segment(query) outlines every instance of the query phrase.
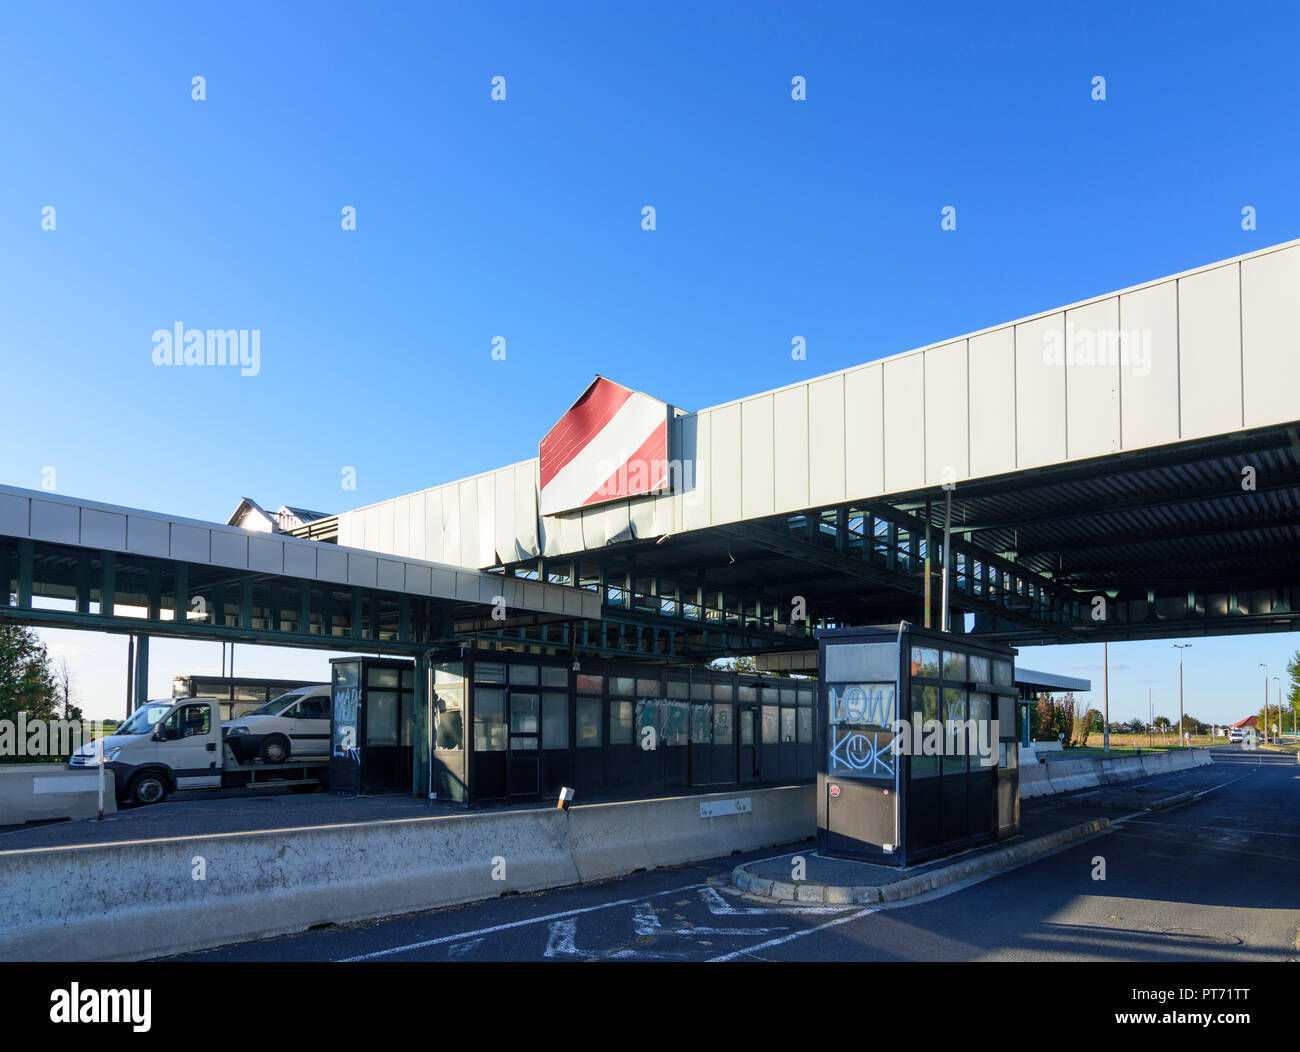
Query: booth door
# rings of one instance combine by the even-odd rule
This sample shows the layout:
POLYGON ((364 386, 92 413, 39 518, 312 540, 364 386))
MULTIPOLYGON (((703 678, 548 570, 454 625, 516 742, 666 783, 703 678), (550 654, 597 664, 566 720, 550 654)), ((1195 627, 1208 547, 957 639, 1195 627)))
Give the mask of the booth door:
MULTIPOLYGON (((364 742, 361 763, 361 793, 410 792, 413 778, 413 728, 414 716, 413 693, 409 690, 392 690, 367 687, 363 702, 364 742)), ((370 673, 391 671, 386 669, 370 669, 370 673)))
POLYGON ((540 695, 535 693, 512 693, 510 697, 509 726, 510 730, 507 778, 508 795, 514 797, 536 797, 540 794, 541 764, 540 738, 541 724, 540 695))

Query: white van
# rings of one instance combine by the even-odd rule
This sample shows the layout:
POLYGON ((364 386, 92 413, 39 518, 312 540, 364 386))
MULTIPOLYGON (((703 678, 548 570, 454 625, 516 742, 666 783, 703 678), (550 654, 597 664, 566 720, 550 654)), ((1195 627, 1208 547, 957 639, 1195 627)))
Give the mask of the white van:
POLYGON ((329 683, 301 686, 268 702, 259 708, 227 722, 223 728, 223 740, 242 764, 258 760, 266 764, 278 764, 306 758, 328 758, 330 754, 331 712, 331 689, 329 683))

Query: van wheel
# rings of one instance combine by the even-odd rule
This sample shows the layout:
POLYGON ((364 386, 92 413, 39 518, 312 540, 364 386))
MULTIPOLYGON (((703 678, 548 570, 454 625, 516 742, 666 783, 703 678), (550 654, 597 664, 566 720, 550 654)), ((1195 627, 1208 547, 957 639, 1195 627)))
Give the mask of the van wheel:
POLYGON ((289 742, 281 736, 274 736, 266 739, 260 746, 259 757, 264 764, 278 764, 283 763, 289 758, 289 742))
POLYGON ((138 805, 145 806, 162 802, 166 799, 168 792, 167 780, 159 774, 148 772, 137 776, 132 783, 129 796, 131 802, 138 805))

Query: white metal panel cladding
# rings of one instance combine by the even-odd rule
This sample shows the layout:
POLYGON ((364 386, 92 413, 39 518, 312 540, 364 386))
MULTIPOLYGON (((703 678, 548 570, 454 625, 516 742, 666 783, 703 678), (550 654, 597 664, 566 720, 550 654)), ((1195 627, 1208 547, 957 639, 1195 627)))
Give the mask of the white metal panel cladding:
POLYGON ((1179 438, 1178 313, 1178 282, 1167 281, 1120 297, 1121 361, 1121 437, 1124 450, 1175 442, 1179 438))
MULTIPOLYGON (((0 486, 0 535, 97 549, 107 526, 119 521, 128 535, 133 522, 140 536, 162 545, 159 555, 192 562, 236 567, 318 581, 399 590, 404 587, 439 598, 477 597, 485 593, 498 594, 504 582, 500 576, 425 560, 381 558, 374 552, 337 544, 310 541, 86 501, 0 486), (74 535, 66 531, 70 523, 78 524, 74 535)), ((597 594, 557 585, 535 585, 536 591, 513 605, 539 610, 572 609, 587 618, 599 617, 601 601, 597 594)), ((365 517, 355 512, 339 517, 348 519, 354 532, 365 517)))
POLYGON ((844 377, 842 373, 827 378, 810 382, 808 388, 809 432, 809 502, 813 505, 825 505, 845 501, 845 426, 844 377))
POLYGON ((1015 356, 1015 327, 1008 326, 969 339, 968 358, 970 401, 970 477, 981 477, 1013 471, 1016 467, 1015 356))
POLYGON ((694 480, 695 492, 683 500, 683 529, 690 530, 708 527, 712 521, 710 506, 711 483, 709 450, 710 446, 710 414, 706 411, 684 419, 682 424, 683 444, 683 457, 694 457, 694 480))
POLYGON ((712 412, 711 435, 711 462, 714 468, 712 492, 713 516, 719 521, 733 521, 742 518, 741 483, 742 479, 741 460, 741 408, 739 403, 733 403, 712 412))
MULTIPOLYGON (((482 537, 485 501, 476 500, 478 523, 465 521, 460 492, 467 480, 424 491, 425 557, 477 567, 532 557, 542 548, 548 555, 572 554, 622 538, 675 533, 837 502, 869 499, 942 482, 942 468, 954 459, 957 477, 980 478, 1107 453, 1232 432, 1244 426, 1288 423, 1300 417, 1300 349, 1291 320, 1300 289, 1300 241, 1158 280, 884 360, 674 418, 669 424, 682 492, 611 502, 601 516, 537 517, 538 460, 516 464, 513 510, 496 497, 490 545, 482 537), (1092 330, 1097 366, 1062 359, 1079 349, 1079 329, 1092 330), (967 397, 953 368, 964 344, 967 397), (835 408, 835 391, 841 390, 842 416, 835 408), (1067 317, 1077 341, 1067 343, 1067 317), (962 443, 962 414, 970 438, 962 443)), ((364 511, 340 515, 340 538, 363 536, 368 548, 378 542, 364 511)))
POLYGON ((884 421, 885 487, 887 491, 899 491, 923 487, 925 483, 924 418, 924 360, 922 355, 915 354, 884 362, 884 421))
POLYGON ((1064 311, 1015 326, 1016 376, 1017 465, 1020 469, 1065 461, 1067 456, 1066 427, 1065 370, 1049 361, 1053 346, 1063 349, 1065 340, 1064 311))
POLYGON ((410 543, 410 507, 413 497, 407 497, 396 500, 393 505, 393 545, 392 552, 404 556, 412 555, 410 543))
POLYGON ((495 534, 495 524, 496 514, 494 474, 478 476, 476 503, 476 526, 478 538, 477 543, 477 565, 483 566, 495 565, 499 560, 496 553, 495 534))
POLYGON ((1066 376, 1066 398, 1067 451, 1071 458, 1084 458, 1117 451, 1120 447, 1119 362, 1119 298, 1113 297, 1066 312, 1064 369, 1066 376))
POLYGON ((773 415, 773 396, 769 394, 746 400, 741 404, 743 446, 742 451, 742 519, 773 515, 775 510, 774 428, 773 415))
POLYGON ((968 430, 969 426, 967 340, 928 350, 924 354, 925 427, 926 481, 930 486, 967 478, 969 474, 968 430))
POLYGON ((883 366, 874 365, 851 370, 845 374, 845 395, 846 415, 845 424, 846 492, 852 494, 876 494, 884 491, 883 430, 883 366))
POLYGON ((1239 270, 1236 263, 1179 280, 1179 335, 1181 414, 1181 437, 1185 439, 1228 432, 1242 426, 1239 270))
POLYGON ((1254 427, 1300 415, 1300 331, 1297 327, 1300 310, 1300 248, 1292 248, 1244 261, 1241 265, 1243 388, 1244 427, 1254 427))
MULTIPOLYGON (((798 510, 808 507, 809 450, 808 436, 807 384, 774 392, 774 426, 775 499, 777 512, 798 510)), ((715 513, 712 520, 722 522, 715 513)))

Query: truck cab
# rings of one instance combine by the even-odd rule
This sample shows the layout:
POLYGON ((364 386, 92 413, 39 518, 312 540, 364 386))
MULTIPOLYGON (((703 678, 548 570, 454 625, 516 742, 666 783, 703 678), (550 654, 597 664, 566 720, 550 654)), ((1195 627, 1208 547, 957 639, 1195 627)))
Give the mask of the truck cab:
MULTIPOLYGON (((219 788, 222 784, 223 765, 218 698, 203 697, 147 701, 111 735, 103 739, 104 764, 114 772, 118 798, 142 805, 160 802, 173 789, 219 788)), ((96 767, 99 743, 83 745, 69 760, 70 769, 96 767)))

